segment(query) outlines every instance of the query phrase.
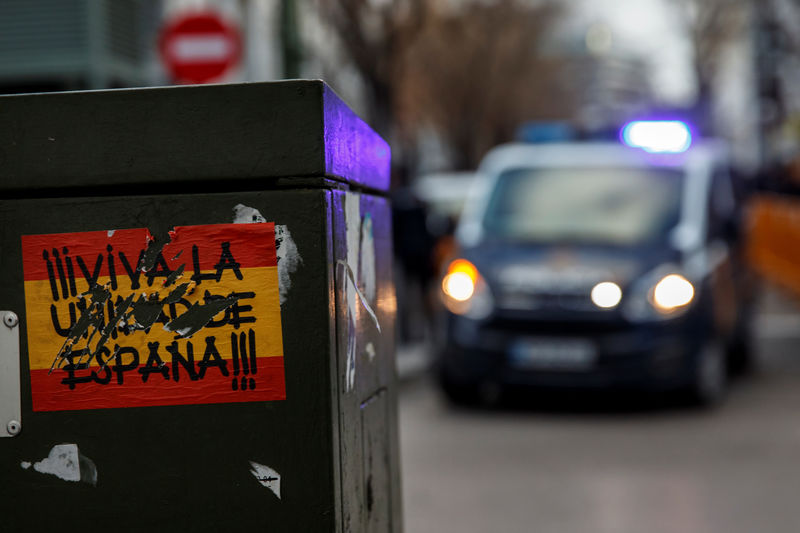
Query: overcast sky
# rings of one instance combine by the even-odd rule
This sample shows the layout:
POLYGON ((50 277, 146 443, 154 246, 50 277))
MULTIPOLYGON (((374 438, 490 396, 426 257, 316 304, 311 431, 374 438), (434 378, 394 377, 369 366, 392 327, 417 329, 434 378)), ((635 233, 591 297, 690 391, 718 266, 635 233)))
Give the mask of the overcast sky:
POLYGON ((679 105, 690 102, 693 96, 694 84, 692 69, 692 49, 683 31, 680 18, 673 6, 673 0, 570 0, 574 7, 576 23, 590 25, 594 23, 608 24, 612 37, 612 53, 631 54, 643 58, 652 70, 652 82, 656 96, 668 103, 679 105))

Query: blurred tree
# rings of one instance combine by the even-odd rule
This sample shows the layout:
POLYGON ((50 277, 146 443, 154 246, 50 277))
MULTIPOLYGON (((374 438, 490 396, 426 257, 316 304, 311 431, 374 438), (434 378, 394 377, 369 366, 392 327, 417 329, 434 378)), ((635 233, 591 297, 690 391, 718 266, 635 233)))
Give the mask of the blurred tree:
POLYGON ((721 56, 726 47, 746 30, 750 0, 673 0, 683 17, 687 33, 692 43, 694 51, 694 65, 697 87, 697 93, 695 107, 701 129, 710 132, 712 121, 710 116, 714 80, 718 72, 721 56))
POLYGON ((303 57, 302 45, 300 37, 297 9, 295 0, 280 0, 280 10, 279 25, 281 49, 283 77, 289 79, 300 77, 300 67, 303 57))
POLYGON ((403 57, 409 45, 423 26, 431 2, 424 0, 317 0, 318 8, 324 20, 333 27, 348 55, 361 75, 366 91, 368 102, 368 121, 382 135, 390 138, 392 134, 393 110, 396 97, 397 80, 402 77, 403 57))
POLYGON ((432 127, 449 147, 454 169, 474 169, 486 151, 493 146, 513 139, 515 131, 523 122, 539 119, 570 119, 573 108, 565 77, 560 75, 562 60, 542 55, 539 45, 560 11, 554 2, 524 3, 514 0, 497 0, 490 3, 475 3, 459 11, 436 10, 429 13, 426 23, 404 57, 404 77, 398 81, 400 92, 395 111, 402 131, 409 137, 422 126, 432 127))
MULTIPOLYGON (((681 7, 695 50, 695 68, 698 88, 697 105, 698 114, 708 130, 713 81, 718 73, 720 59, 726 47, 750 32, 754 39, 755 64, 759 116, 761 164, 768 166, 779 165, 794 157, 792 164, 800 169, 800 114, 800 100, 797 96, 797 66, 800 61, 800 8, 797 0, 673 0, 681 7)), ((800 170, 794 173, 800 177, 800 170)))
POLYGON ((523 121, 540 118, 568 118, 571 108, 557 72, 560 61, 541 57, 538 44, 559 12, 555 0, 530 1, 504 0, 458 3, 430 0, 319 0, 320 13, 332 25, 363 79, 368 99, 368 120, 381 133, 393 141, 396 166, 402 169, 414 168, 416 137, 421 128, 432 128, 450 150, 455 169, 473 169, 485 151, 495 144, 512 139, 515 130, 523 121))

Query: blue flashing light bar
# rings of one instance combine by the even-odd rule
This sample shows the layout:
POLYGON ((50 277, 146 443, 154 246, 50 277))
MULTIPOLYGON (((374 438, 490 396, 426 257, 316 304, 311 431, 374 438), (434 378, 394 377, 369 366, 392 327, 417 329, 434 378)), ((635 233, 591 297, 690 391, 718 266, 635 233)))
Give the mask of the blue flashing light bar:
POLYGON ((649 153, 683 153, 691 146, 692 140, 691 130, 687 124, 679 120, 654 121, 633 121, 624 126, 621 132, 621 139, 626 145, 644 150, 649 153))

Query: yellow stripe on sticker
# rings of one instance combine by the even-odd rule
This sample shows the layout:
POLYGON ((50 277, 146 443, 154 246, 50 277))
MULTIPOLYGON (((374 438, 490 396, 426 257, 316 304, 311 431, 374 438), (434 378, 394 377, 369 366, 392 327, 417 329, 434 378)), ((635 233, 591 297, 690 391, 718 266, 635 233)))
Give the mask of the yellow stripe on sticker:
POLYGON ((148 270, 143 266, 153 238, 144 230, 23 236, 26 318, 34 411, 275 400, 285 398, 282 333, 274 223, 177 227, 170 235, 171 241, 160 248, 148 270))

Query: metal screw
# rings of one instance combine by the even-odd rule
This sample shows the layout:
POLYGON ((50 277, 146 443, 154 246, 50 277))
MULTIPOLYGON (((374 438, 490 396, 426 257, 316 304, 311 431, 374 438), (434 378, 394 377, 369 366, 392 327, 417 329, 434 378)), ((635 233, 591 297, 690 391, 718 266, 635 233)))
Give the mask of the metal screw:
POLYGON ((3 320, 6 326, 10 328, 15 327, 18 323, 18 316, 14 313, 9 311, 4 314, 3 320))
POLYGON ((12 420, 8 422, 7 426, 7 430, 10 435, 17 435, 21 430, 21 423, 15 420, 12 420))

